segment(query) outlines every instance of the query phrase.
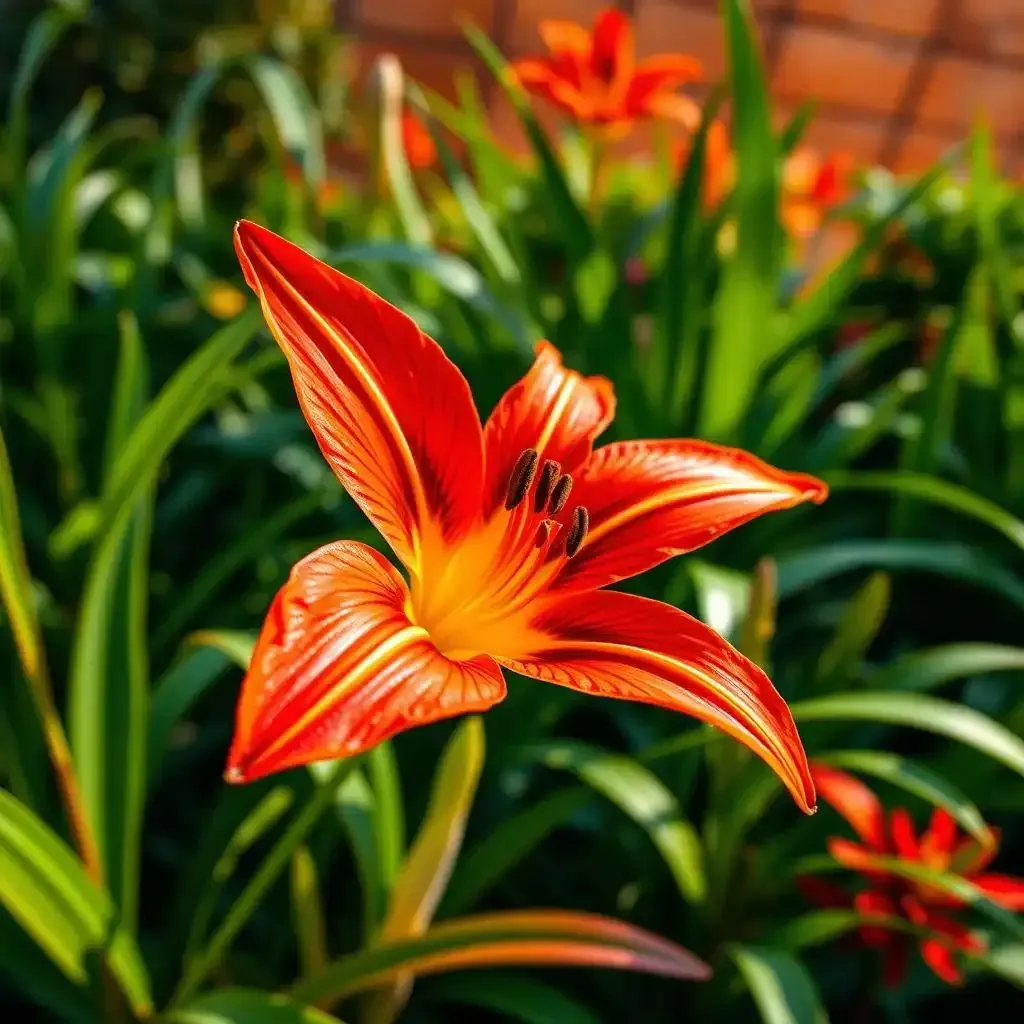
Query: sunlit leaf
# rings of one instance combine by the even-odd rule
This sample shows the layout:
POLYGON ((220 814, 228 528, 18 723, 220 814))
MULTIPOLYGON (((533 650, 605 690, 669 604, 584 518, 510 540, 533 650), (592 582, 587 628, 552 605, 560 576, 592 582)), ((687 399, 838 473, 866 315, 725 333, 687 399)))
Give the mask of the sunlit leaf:
POLYGON ((729 951, 746 982, 765 1024, 828 1024, 828 1018, 813 980, 806 968, 795 958, 779 950, 746 946, 732 946, 729 951))
POLYGON ((301 983, 290 992, 293 998, 306 1002, 339 999, 349 994, 372 988, 406 974, 421 975, 476 967, 518 965, 601 967, 637 971, 681 979, 704 980, 711 974, 707 965, 677 945, 628 924, 600 916, 572 911, 533 910, 504 912, 466 917, 435 925, 418 939, 380 945, 339 959, 321 976, 301 983))
POLYGON ((701 842, 694 826, 687 820, 670 790, 652 771, 633 759, 580 743, 552 742, 529 749, 527 753, 553 768, 568 770, 616 805, 647 832, 673 876, 681 894, 688 902, 699 903, 706 897, 707 885, 701 842))

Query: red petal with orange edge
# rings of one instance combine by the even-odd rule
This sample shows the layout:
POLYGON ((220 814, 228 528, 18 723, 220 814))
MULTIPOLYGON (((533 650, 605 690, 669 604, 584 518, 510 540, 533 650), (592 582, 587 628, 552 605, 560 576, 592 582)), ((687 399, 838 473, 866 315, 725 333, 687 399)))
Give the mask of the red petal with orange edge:
MULTIPOLYGON (((625 106, 633 116, 648 112, 648 103, 659 98, 675 99, 680 97, 673 90, 679 86, 702 78, 702 64, 694 58, 684 55, 664 55, 645 59, 636 65, 625 98, 625 106)), ((689 104, 698 111, 697 118, 699 122, 699 109, 691 99, 689 104)), ((658 112, 651 109, 652 114, 658 112)))
POLYGON ((929 826, 922 837, 919 854, 920 859, 938 870, 944 870, 948 865, 958 842, 959 834, 955 818, 944 808, 938 807, 933 810, 929 826))
POLYGON ((921 854, 920 845, 917 838, 913 822, 908 812, 902 808, 898 808, 891 813, 890 820, 890 831, 893 847, 898 857, 908 860, 918 860, 921 854))
POLYGON ((235 232, 236 250, 248 282, 260 299, 268 325, 287 356, 301 407, 323 453, 343 485, 380 530, 406 565, 413 567, 425 533, 439 533, 446 541, 457 538, 478 513, 483 466, 481 429, 467 381, 437 345, 410 318, 371 291, 273 233, 247 221, 238 222, 235 232))
POLYGON ((886 824, 885 813, 879 800, 860 779, 832 767, 815 762, 810 768, 820 798, 832 809, 846 818, 857 835, 870 847, 880 853, 885 853, 889 847, 886 837, 886 824))
POLYGON ((780 471, 747 452, 696 440, 657 440, 613 443, 596 450, 575 479, 571 503, 588 508, 591 526, 581 552, 566 563, 555 585, 560 588, 587 589, 603 586, 645 571, 674 556, 693 551, 726 532, 769 511, 785 509, 809 500, 821 503, 828 493, 824 483, 807 475, 780 471))
POLYGON ((261 630, 241 692, 226 776, 231 782, 246 782, 296 765, 357 754, 408 728, 469 712, 479 712, 501 701, 506 691, 499 667, 486 655, 456 663, 442 656, 422 628, 413 625, 404 611, 409 592, 401 576, 378 552, 360 543, 343 541, 324 546, 298 563, 275 598, 261 630))
POLYGON ((699 105, 690 97, 672 92, 655 92, 640 104, 629 103, 628 110, 629 116, 636 118, 644 116, 661 119, 678 124, 692 131, 700 124, 701 112, 699 105))
MULTIPOLYGON (((840 837, 831 837, 827 842, 828 851, 838 863, 879 884, 887 884, 893 877, 888 870, 878 865, 879 851, 840 837)), ((813 775, 817 783, 817 772, 813 775)))
POLYGON ((561 465, 563 472, 573 472, 590 456, 593 439, 605 429, 614 416, 615 400, 611 383, 602 377, 585 377, 563 366, 559 352, 546 341, 536 345, 537 357, 528 373, 502 396, 486 423, 484 433, 486 475, 484 512, 494 511, 504 500, 511 471, 525 448, 536 448, 542 460, 553 459, 561 465))
POLYGON ((968 878, 969 881, 983 891, 987 898, 1004 908, 1013 911, 1024 911, 1024 880, 997 873, 987 873, 968 878))
POLYGON ((652 704, 685 713, 716 726, 751 749, 777 773, 803 811, 813 810, 815 795, 806 756, 789 709, 766 675, 709 627, 681 611, 659 602, 622 593, 597 591, 550 602, 535 615, 530 627, 539 634, 533 650, 497 659, 513 671, 590 694, 652 704))
POLYGON ((928 939, 920 942, 920 950, 923 960, 942 981, 952 985, 959 985, 962 981, 962 975, 953 950, 941 941, 934 939, 928 939))
POLYGON ((609 7, 600 12, 595 21, 592 35, 591 70, 602 81, 609 82, 624 75, 631 75, 633 67, 633 33, 629 17, 617 8, 609 7))

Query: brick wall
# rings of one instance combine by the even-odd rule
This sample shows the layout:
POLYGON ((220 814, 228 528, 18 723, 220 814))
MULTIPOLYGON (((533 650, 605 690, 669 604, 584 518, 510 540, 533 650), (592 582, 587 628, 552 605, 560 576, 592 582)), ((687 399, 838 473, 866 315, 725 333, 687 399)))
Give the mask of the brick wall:
MULTIPOLYGON (((1004 172, 1024 177, 1024 0, 751 0, 758 19, 780 119, 809 97, 821 101, 808 141, 825 149, 848 149, 864 162, 879 162, 900 171, 921 169, 965 135, 977 110, 986 110, 997 138, 1004 172)), ((507 55, 522 55, 538 48, 536 25, 540 18, 568 18, 588 24, 605 0, 337 0, 338 25, 357 39, 363 66, 384 49, 397 53, 410 74, 450 96, 453 70, 459 66, 479 71, 457 25, 468 18, 489 32, 507 55)), ((700 57, 712 78, 722 76, 724 65, 722 29, 715 0, 620 0, 619 5, 634 15, 639 53, 686 51, 700 57)), ((513 133, 511 116, 481 75, 501 132, 513 133)))

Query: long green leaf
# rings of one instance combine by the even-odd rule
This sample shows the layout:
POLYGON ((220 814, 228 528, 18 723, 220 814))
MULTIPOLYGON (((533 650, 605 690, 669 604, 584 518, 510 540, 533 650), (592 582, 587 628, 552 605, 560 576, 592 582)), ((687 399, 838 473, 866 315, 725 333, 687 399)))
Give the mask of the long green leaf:
POLYGON ((322 976, 295 986, 290 995, 301 1002, 334 1001, 352 993, 375 987, 404 974, 420 975, 472 967, 535 964, 543 966, 580 965, 638 971, 682 979, 703 980, 711 974, 708 966, 679 946, 620 921, 574 911, 534 910, 477 915, 437 924, 419 939, 373 947, 337 960, 322 976))
POLYGON ((153 685, 150 703, 148 739, 146 743, 149 785, 153 786, 158 776, 166 750, 175 726, 192 705, 200 699, 231 663, 228 656, 215 648, 204 648, 188 652, 171 666, 153 685))
POLYGON ((1024 548, 1024 523, 993 502, 963 487, 927 475, 904 472, 855 472, 842 471, 823 474, 826 481, 834 490, 871 490, 903 495, 951 509, 982 522, 1003 534, 1019 547, 1024 548))
POLYGON ((729 951, 746 982, 765 1024, 828 1024, 828 1018, 813 980, 806 968, 792 956, 779 950, 735 945, 729 951))
POLYGON ((591 250, 594 240, 591 225, 577 203, 569 187, 563 170, 533 112, 514 73, 499 50, 484 33, 474 27, 467 27, 464 31, 470 43, 511 103, 529 138, 541 168, 545 189, 563 245, 574 262, 581 262, 591 250))
POLYGON ((709 230, 702 219, 701 206, 705 169, 708 132, 721 99, 721 93, 716 91, 705 106, 700 127, 695 135, 685 168, 673 196, 668 223, 668 248, 660 285, 657 364, 663 374, 661 400, 674 426, 689 399, 686 424, 696 426, 697 375, 699 366, 699 347, 704 315, 703 293, 707 285, 706 271, 711 262, 709 230))
POLYGON ((448 913, 461 912, 480 900, 503 876, 532 851, 554 830, 564 824, 593 797, 583 786, 558 791, 528 805, 499 824, 467 852, 449 886, 442 903, 442 909, 448 913))
MULTIPOLYGON (((106 881, 120 911, 123 925, 133 932, 136 928, 142 821, 147 773, 146 754, 149 691, 146 627, 148 600, 148 561, 152 513, 152 487, 137 498, 131 517, 120 516, 100 538, 86 578, 72 650, 69 686, 69 737, 86 809, 96 833, 106 881)), ((145 404, 147 385, 143 344, 133 317, 122 316, 121 347, 108 443, 110 455, 122 449, 145 404)))
POLYGON ((50 828, 6 791, 0 789, 0 899, 18 922, 68 978, 81 985, 87 982, 90 955, 100 951, 136 1014, 147 1017, 153 1010, 143 961, 128 931, 117 926, 115 912, 108 896, 89 883, 80 861, 50 828))
POLYGON ((800 702, 790 707, 797 722, 830 721, 866 721, 881 724, 909 726, 957 740, 984 753, 1024 776, 1024 741, 993 719, 969 707, 929 695, 867 691, 854 693, 840 693, 800 702))
POLYGON ((837 576, 864 569, 929 573, 971 583, 999 594, 1024 611, 1024 583, 1001 563, 975 547, 960 543, 901 539, 865 540, 856 539, 846 541, 838 540, 778 557, 779 593, 784 597, 795 595, 837 576))
MULTIPOLYGON (((484 762, 485 742, 483 726, 480 716, 472 716, 461 722, 445 749, 433 783, 430 800, 421 827, 392 887, 388 911, 379 933, 379 942, 391 942, 421 936, 429 927, 455 866, 484 762)), ((398 978, 389 986, 375 993, 366 1020, 390 1022, 396 1018, 411 993, 412 978, 398 978)))
POLYGON ((570 771, 617 806, 647 832, 669 869, 683 898, 692 903, 701 903, 707 894, 707 879, 700 839, 693 825, 687 821, 673 794, 651 770, 629 757, 610 753, 599 748, 577 743, 555 742, 532 749, 527 752, 550 767, 570 771))
POLYGON ((234 989, 230 988, 204 994, 185 1006, 173 1010, 160 1019, 168 1024, 343 1024, 339 1019, 312 1007, 302 1005, 283 996, 250 989, 234 989))
POLYGON ((726 35, 733 114, 733 140, 737 163, 737 179, 732 199, 736 228, 736 246, 725 267, 714 309, 714 327, 701 406, 702 436, 720 439, 734 438, 755 392, 762 368, 775 350, 777 298, 781 255, 781 236, 778 218, 779 186, 779 153, 772 125, 763 63, 757 47, 752 20, 746 0, 720 0, 726 35))
POLYGON ((335 763, 334 770, 312 795, 300 812, 296 814, 232 906, 216 931, 204 948, 186 968, 172 999, 174 1006, 187 1001, 220 961, 269 889, 288 866, 292 855, 334 800, 335 792, 345 775, 355 766, 357 759, 346 759, 335 763))
POLYGON ((39 681, 46 678, 43 641, 37 614, 31 578, 22 537, 16 491, 8 454, 2 431, 0 431, 0 598, 6 611, 24 673, 34 689, 38 689, 39 681))
POLYGON ((328 962, 326 935, 326 925, 316 863, 308 848, 304 845, 297 848, 292 856, 291 871, 291 903, 294 929, 296 933, 301 977, 310 977, 326 969, 328 962))
POLYGON ((950 681, 995 672, 1024 670, 1024 649, 995 644, 966 643, 946 645, 914 652, 895 660, 873 674, 870 681, 873 689, 917 691, 932 689, 950 681))

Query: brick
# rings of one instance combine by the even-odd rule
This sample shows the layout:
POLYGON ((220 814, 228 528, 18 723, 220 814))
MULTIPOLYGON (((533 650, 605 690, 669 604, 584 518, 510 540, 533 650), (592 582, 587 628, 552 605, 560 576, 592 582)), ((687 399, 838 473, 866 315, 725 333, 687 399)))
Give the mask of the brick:
POLYGON ((950 21, 944 34, 945 41, 953 48, 1012 57, 1024 57, 1024 4, 1017 0, 966 0, 954 8, 950 21))
POLYGON ((880 154, 886 126, 882 118, 861 119, 844 118, 820 114, 811 121, 802 137, 802 143, 811 147, 823 155, 849 153, 857 165, 870 166, 876 162, 880 154))
POLYGON ((781 97, 792 98, 815 97, 823 102, 879 112, 891 111, 902 95, 913 61, 914 51, 906 47, 888 47, 876 42, 851 37, 838 31, 797 26, 788 31, 783 39, 773 79, 773 88, 781 97))
POLYGON ((664 0, 641 0, 635 22, 637 52, 641 56, 665 53, 683 53, 695 55, 703 63, 706 76, 713 81, 721 78, 725 72, 724 30, 720 15, 713 10, 686 7, 664 0))
POLYGON ((797 0, 797 15, 804 14, 835 18, 897 34, 922 37, 931 33, 939 5, 939 0, 797 0))
POLYGON ((424 34, 435 36, 461 36, 460 20, 468 20, 490 33, 494 26, 495 0, 420 0, 416 4, 405 0, 354 0, 354 26, 375 29, 399 30, 403 33, 424 34))
POLYGON ((889 163, 890 169, 898 173, 919 173, 930 167, 961 139, 953 133, 935 132, 919 128, 914 128, 905 134, 894 157, 889 163))
POLYGON ((1021 99, 1024 95, 1024 72, 955 58, 940 58, 934 62, 917 110, 917 117, 923 121, 960 126, 962 131, 966 131, 978 112, 984 111, 997 135, 1008 137, 1020 131, 1024 125, 1021 99))
POLYGON ((477 75, 481 82, 485 81, 478 62, 468 49, 446 52, 402 42, 391 44, 363 41, 357 44, 355 80, 359 86, 364 82, 374 60, 382 53, 394 53, 399 59, 407 76, 430 87, 449 99, 455 99, 455 86, 454 77, 457 70, 466 69, 477 75))
POLYGON ((537 29, 538 22, 545 19, 573 21, 589 28, 593 23, 597 14, 608 5, 608 0, 515 0, 515 15, 510 43, 511 51, 517 54, 538 51, 542 44, 537 29))

